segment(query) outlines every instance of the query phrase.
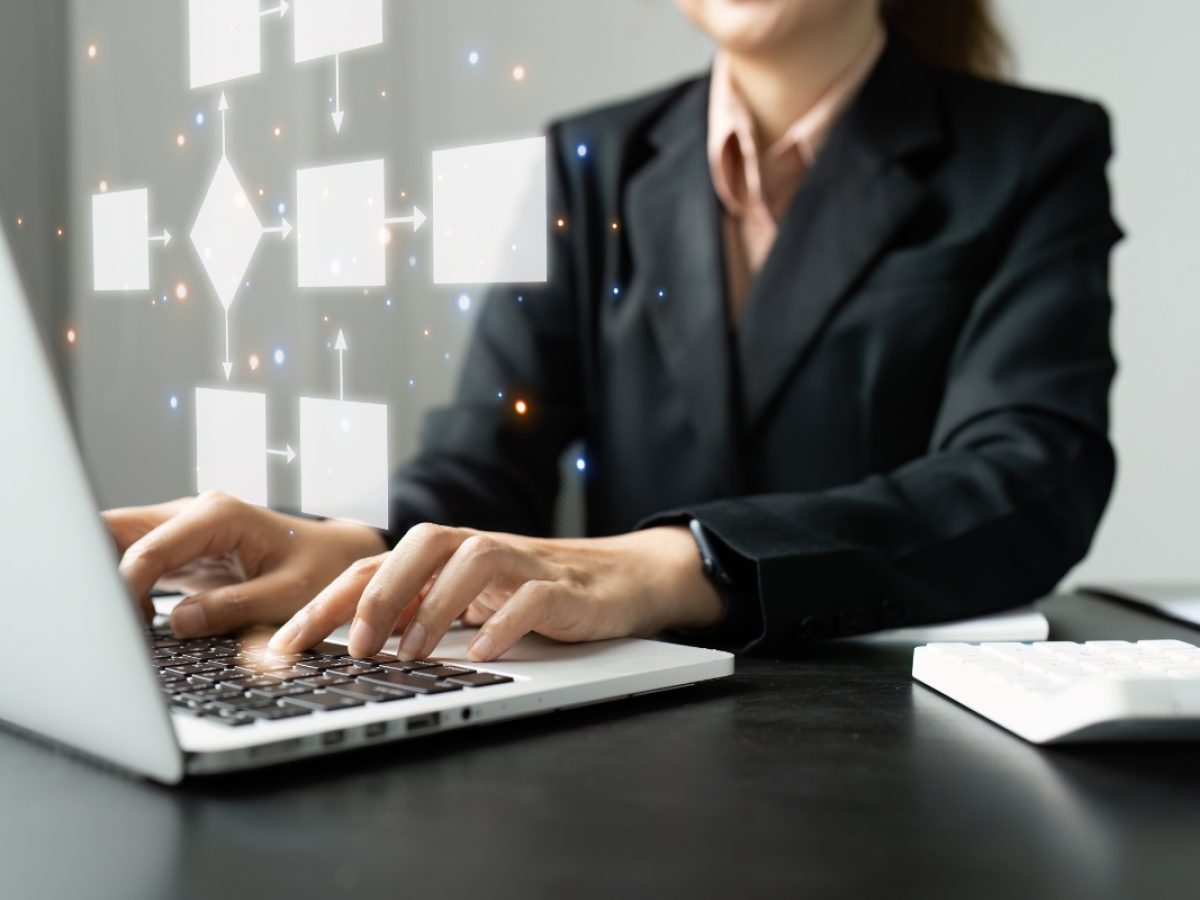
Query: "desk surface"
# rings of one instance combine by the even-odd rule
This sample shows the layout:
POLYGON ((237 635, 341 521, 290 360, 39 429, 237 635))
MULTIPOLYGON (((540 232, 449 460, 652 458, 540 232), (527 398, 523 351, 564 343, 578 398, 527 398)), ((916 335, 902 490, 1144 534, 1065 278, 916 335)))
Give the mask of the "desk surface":
MULTIPOLYGON (((743 660, 732 680, 679 692, 501 725, 168 790, 104 771, 0 730, 0 893, 7 897, 170 898, 411 896, 422 900, 487 891, 489 896, 757 896, 1194 897, 1200 889, 1200 751, 1192 744, 1037 750, 910 680, 908 651, 828 645, 796 661, 743 660)), ((1200 633, 1099 601, 1061 596, 1046 602, 1054 637, 1066 639, 1177 637, 1200 642, 1200 633)))

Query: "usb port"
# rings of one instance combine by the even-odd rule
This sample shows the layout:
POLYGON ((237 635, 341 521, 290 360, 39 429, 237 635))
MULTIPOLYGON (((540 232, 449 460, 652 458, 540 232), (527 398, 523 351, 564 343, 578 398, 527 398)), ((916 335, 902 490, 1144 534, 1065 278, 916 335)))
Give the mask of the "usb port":
POLYGON ((422 730, 438 726, 440 724, 441 716, 440 712, 435 712, 419 716, 412 717, 408 719, 408 730, 410 733, 415 731, 422 730))

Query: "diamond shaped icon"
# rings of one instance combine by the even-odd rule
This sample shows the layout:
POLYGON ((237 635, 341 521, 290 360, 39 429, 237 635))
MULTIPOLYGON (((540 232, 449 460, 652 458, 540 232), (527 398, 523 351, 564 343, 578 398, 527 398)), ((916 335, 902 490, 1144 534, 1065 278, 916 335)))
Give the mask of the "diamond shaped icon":
POLYGON ((263 227, 227 158, 222 156, 191 233, 191 238, 222 305, 227 312, 232 304, 264 232, 263 227))

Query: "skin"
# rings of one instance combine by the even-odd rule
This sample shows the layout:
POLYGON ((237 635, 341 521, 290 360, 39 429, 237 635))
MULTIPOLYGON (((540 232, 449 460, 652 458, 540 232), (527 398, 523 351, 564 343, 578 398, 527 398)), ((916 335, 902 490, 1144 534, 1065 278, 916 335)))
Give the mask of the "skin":
MULTIPOLYGON (((468 650, 470 660, 485 661, 501 656, 531 631, 565 642, 652 635, 670 628, 702 628, 719 622, 725 612, 722 599, 702 571, 696 546, 686 527, 664 527, 596 539, 543 539, 424 524, 411 529, 390 553, 377 531, 358 525, 300 519, 248 505, 217 491, 160 505, 109 511, 103 515, 122 557, 121 571, 146 616, 153 615, 150 591, 156 585, 191 594, 172 614, 172 628, 180 638, 221 634, 256 625, 282 625, 269 644, 279 652, 294 652, 312 646, 351 620, 350 653, 363 657, 376 654, 391 634, 402 632, 400 656, 409 660, 429 656, 454 622, 480 627, 468 650)), ((767 146, 805 112, 863 47, 879 17, 878 0, 676 0, 682 11, 727 53, 733 77, 767 146)))

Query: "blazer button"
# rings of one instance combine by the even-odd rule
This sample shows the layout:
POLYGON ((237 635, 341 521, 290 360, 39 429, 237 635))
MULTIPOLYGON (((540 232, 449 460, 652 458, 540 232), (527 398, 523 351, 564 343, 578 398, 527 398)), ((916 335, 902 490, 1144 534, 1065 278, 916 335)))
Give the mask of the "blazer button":
POLYGON ((862 609, 856 604, 848 604, 840 609, 837 615, 836 623, 839 633, 844 634, 850 634, 859 630, 862 623, 862 609))
POLYGON ((881 603, 882 620, 885 625, 890 627, 894 627, 902 623, 907 617, 907 607, 904 602, 894 597, 887 597, 881 603))
POLYGON ((821 637, 823 630, 822 622, 818 617, 810 615, 805 617, 800 623, 797 631, 801 640, 812 641, 819 639, 821 637))

